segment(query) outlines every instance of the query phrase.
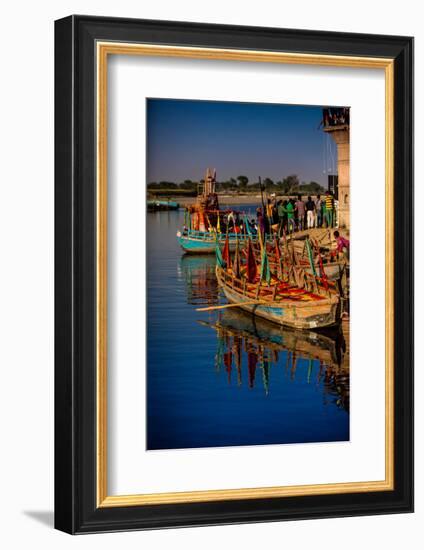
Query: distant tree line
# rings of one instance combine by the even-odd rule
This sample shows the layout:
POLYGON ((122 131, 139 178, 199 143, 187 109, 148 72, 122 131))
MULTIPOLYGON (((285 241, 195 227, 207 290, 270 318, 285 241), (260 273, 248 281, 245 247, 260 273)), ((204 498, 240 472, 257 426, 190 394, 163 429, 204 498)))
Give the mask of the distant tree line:
MULTIPOLYGON (((300 182, 298 175, 293 174, 275 182, 270 177, 265 177, 262 181, 263 188, 270 193, 274 192, 279 194, 286 195, 295 194, 299 192, 303 194, 311 193, 312 194, 322 193, 324 189, 321 185, 314 181, 306 182, 300 182)), ((250 183, 247 176, 241 175, 236 178, 232 177, 225 181, 216 182, 216 186, 217 192, 228 191, 248 193, 249 192, 260 192, 260 185, 259 181, 250 183)), ((148 189, 152 191, 157 190, 179 190, 196 191, 199 184, 204 184, 203 179, 198 182, 187 179, 180 183, 166 181, 152 182, 148 184, 148 189)))

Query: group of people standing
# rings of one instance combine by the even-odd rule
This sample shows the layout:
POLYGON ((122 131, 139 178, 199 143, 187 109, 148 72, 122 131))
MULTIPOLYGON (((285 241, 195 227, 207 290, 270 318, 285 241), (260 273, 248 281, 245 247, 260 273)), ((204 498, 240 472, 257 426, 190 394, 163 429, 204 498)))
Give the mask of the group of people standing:
POLYGON ((258 225, 263 233, 278 233, 280 236, 283 232, 290 233, 306 229, 317 228, 321 227, 332 228, 336 226, 337 222, 337 205, 332 194, 327 191, 325 196, 317 195, 315 199, 308 195, 306 202, 302 200, 302 196, 298 194, 297 199, 291 198, 284 200, 277 200, 275 196, 267 201, 265 208, 265 213, 263 208, 257 208, 257 217, 258 225))
POLYGON ((350 113, 349 108, 345 107, 341 108, 323 108, 323 119, 321 124, 325 127, 332 126, 345 125, 349 125, 350 121, 350 113))

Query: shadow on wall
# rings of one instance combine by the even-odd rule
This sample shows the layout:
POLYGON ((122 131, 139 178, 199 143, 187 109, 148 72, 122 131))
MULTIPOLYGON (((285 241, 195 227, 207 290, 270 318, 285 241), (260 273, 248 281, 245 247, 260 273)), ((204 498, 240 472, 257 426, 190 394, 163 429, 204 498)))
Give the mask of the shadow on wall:
POLYGON ((54 512, 52 511, 23 511, 23 514, 29 517, 50 528, 54 528, 54 512))

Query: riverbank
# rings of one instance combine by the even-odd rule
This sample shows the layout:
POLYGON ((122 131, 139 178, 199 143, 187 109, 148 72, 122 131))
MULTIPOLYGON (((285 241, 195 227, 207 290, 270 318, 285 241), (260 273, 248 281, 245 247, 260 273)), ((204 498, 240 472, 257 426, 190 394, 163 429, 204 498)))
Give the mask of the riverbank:
MULTIPOLYGON (((246 194, 246 195, 239 194, 237 195, 232 195, 218 194, 219 204, 224 205, 241 205, 239 204, 253 205, 257 204, 259 206, 261 203, 261 195, 246 194)), ((178 202, 181 207, 187 206, 196 202, 196 197, 185 197, 169 195, 171 196, 165 198, 164 196, 161 200, 168 200, 178 202)))

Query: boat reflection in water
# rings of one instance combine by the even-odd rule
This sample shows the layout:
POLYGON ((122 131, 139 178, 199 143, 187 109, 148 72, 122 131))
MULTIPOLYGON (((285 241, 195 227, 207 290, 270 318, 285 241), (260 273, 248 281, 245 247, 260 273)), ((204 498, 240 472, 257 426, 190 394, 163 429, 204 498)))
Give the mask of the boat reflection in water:
POLYGON ((191 305, 210 305, 208 306, 219 304, 219 288, 215 273, 216 261, 214 256, 203 256, 183 255, 180 261, 179 273, 185 282, 187 289, 187 303, 191 305))
POLYGON ((249 387, 253 388, 260 378, 266 395, 270 392, 270 369, 279 369, 278 376, 282 376, 292 381, 300 377, 302 381, 323 388, 324 401, 330 399, 347 412, 349 411, 349 355, 342 327, 325 334, 309 331, 297 331, 275 325, 237 308, 232 308, 222 311, 215 322, 198 321, 215 329, 217 336, 217 349, 215 357, 215 369, 226 371, 229 383, 231 384, 234 370, 238 386, 244 382, 244 376, 249 387))
MULTIPOLYGON (((349 367, 348 326, 343 325, 324 332, 309 331, 305 330, 299 331, 279 326, 237 308, 229 308, 218 312, 211 313, 208 321, 198 320, 201 325, 208 326, 216 331, 217 341, 216 355, 213 359, 216 371, 226 371, 228 383, 247 384, 251 388, 258 384, 262 384, 265 394, 270 393, 270 370, 278 370, 277 376, 281 376, 290 381, 296 380, 322 388, 324 404, 329 400, 345 411, 349 413, 349 367)), ((215 257, 183 256, 180 263, 181 274, 185 280, 187 291, 187 302, 191 305, 216 305, 220 302, 219 288, 215 274, 215 257)))

